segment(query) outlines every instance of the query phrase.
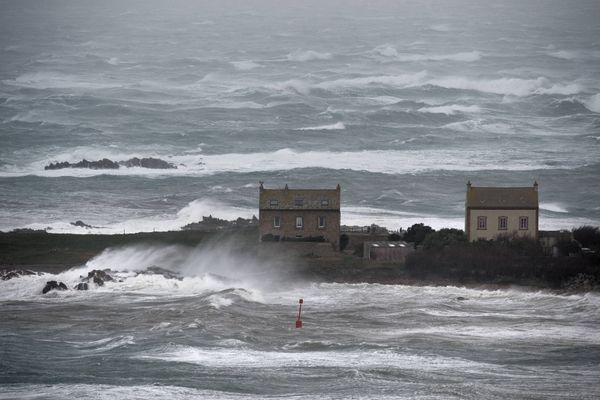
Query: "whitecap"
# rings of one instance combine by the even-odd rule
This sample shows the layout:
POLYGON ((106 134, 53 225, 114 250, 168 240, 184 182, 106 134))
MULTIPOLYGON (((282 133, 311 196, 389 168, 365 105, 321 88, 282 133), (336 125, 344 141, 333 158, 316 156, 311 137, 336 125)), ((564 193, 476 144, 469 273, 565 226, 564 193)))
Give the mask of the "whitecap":
POLYGON ((463 77, 444 77, 446 78, 431 79, 427 83, 435 86, 452 89, 469 90, 505 95, 510 95, 520 97, 529 96, 535 94, 574 94, 584 90, 579 84, 570 84, 566 85, 558 84, 548 85, 548 79, 541 77, 533 79, 509 78, 504 78, 485 80, 480 80, 463 77))
POLYGON ((599 93, 592 96, 587 100, 586 99, 583 103, 587 109, 591 111, 596 113, 600 113, 600 93, 599 93))
POLYGON ((306 131, 325 130, 342 130, 346 129, 345 124, 342 122, 338 122, 336 123, 327 125, 315 126, 311 127, 297 128, 296 130, 306 131))
POLYGON ((287 55, 286 57, 289 61, 304 62, 316 60, 327 60, 332 58, 332 54, 327 52, 320 52, 312 50, 308 50, 304 51, 298 50, 287 55))
POLYGON ((261 67, 261 65, 256 63, 252 61, 246 60, 248 61, 233 61, 229 63, 234 66, 234 68, 240 71, 248 71, 257 68, 261 67))
POLYGON ((539 208, 543 210, 545 210, 557 213, 568 213, 568 211, 562 204, 558 203, 543 203, 543 202, 539 204, 539 208))
POLYGON ((482 110, 478 106, 474 105, 468 106, 453 104, 449 105, 440 106, 432 107, 423 107, 417 110, 418 112, 427 113, 439 113, 449 115, 454 115, 458 113, 478 113, 482 110))

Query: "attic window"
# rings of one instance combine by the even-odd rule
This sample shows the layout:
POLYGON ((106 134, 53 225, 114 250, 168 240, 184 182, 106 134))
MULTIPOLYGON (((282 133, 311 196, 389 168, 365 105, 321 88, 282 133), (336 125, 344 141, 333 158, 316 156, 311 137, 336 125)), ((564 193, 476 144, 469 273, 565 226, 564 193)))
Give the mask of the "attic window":
POLYGON ((304 202, 303 198, 296 198, 295 201, 295 206, 297 206, 302 207, 304 203, 304 202))
POLYGON ((274 199, 271 199, 269 203, 270 207, 277 207, 278 205, 278 200, 274 199))
POLYGON ((329 205, 329 201, 328 199, 325 199, 321 200, 321 206, 324 207, 328 207, 329 205))

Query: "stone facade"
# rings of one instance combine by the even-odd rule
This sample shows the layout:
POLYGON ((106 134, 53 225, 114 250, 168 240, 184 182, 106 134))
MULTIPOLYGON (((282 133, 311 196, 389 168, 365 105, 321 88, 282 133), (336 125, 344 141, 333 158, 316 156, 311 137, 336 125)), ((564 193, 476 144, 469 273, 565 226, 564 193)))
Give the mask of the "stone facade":
POLYGON ((340 185, 335 189, 289 189, 287 185, 282 189, 265 189, 261 182, 259 193, 259 229, 261 241, 277 241, 281 240, 298 241, 316 241, 323 240, 331 243, 339 250, 340 224, 340 185))
POLYGON ((511 235, 529 237, 533 239, 538 239, 539 223, 539 211, 538 188, 537 182, 531 187, 473 187, 469 181, 467 186, 465 224, 465 231, 469 241, 475 241, 481 239, 490 240, 502 235, 511 235))

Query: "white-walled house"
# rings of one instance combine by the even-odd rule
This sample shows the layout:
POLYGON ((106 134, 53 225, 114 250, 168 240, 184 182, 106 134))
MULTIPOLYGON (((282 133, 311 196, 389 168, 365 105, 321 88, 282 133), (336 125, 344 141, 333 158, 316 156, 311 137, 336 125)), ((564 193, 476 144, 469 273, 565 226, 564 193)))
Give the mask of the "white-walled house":
POLYGON ((473 187, 469 181, 467 187, 466 200, 465 231, 469 241, 475 241, 481 239, 489 240, 501 235, 508 235, 525 236, 537 240, 539 229, 539 210, 538 187, 537 181, 530 187, 473 187))

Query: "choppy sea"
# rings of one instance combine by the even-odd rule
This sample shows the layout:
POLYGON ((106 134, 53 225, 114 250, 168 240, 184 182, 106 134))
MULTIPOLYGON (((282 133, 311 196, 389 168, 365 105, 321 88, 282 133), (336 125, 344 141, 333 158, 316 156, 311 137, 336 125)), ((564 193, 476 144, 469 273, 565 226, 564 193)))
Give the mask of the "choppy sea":
POLYGON ((479 186, 502 185, 528 186, 540 182, 541 229, 567 229, 584 224, 600 224, 600 10, 597 0, 557 1, 375 1, 302 1, 285 4, 274 1, 101 1, 1 1, 0 7, 0 230, 19 228, 49 229, 53 232, 127 232, 176 229, 207 215, 229 218, 257 214, 258 181, 269 187, 342 186, 342 223, 364 225, 375 223, 395 229, 421 221, 434 227, 463 227, 466 181, 479 186), (117 170, 43 169, 52 162, 110 159, 120 161, 134 157, 157 157, 177 165, 178 169, 121 168, 117 170), (69 224, 77 219, 97 228, 91 230, 69 224))
MULTIPOLYGON (((257 214, 258 185, 342 187, 342 224, 376 224, 396 229, 421 221, 434 227, 463 227, 465 185, 540 185, 541 229, 560 229, 600 222, 600 10, 597 0, 401 1, 155 1, 24 0, 0 2, 0 229, 33 228, 52 232, 107 233, 177 229, 208 214, 227 219, 257 214), (121 168, 117 170, 43 169, 51 162, 109 159, 119 161, 153 156, 175 164, 177 169, 121 168), (71 225, 76 219, 96 227, 88 229, 71 225)), ((560 295, 516 289, 497 291, 456 288, 301 283, 273 268, 232 254, 226 246, 208 248, 142 247, 112 249, 79 268, 59 274, 0 280, 0 398, 233 398, 590 399, 600 397, 599 299, 597 294, 560 295), (71 288, 92 268, 112 268, 117 281, 86 291, 40 293, 46 281, 56 278, 71 288), (180 273, 180 280, 141 272, 154 264, 180 273), (304 329, 294 329, 298 298, 304 298, 304 329)))
POLYGON ((600 395, 600 338, 597 333, 600 322, 600 296, 596 293, 564 295, 515 289, 494 291, 448 287, 420 287, 367 284, 316 284, 292 279, 280 269, 227 253, 217 245, 191 250, 139 246, 135 248, 109 250, 84 266, 56 275, 28 276, 0 282, 0 399, 54 399, 77 398, 106 399, 253 399, 257 398, 344 399, 597 399, 600 395), (112 267, 115 280, 99 287, 91 283, 89 291, 40 292, 47 280, 56 279, 73 288, 90 269, 112 267), (150 265, 158 264, 179 274, 180 279, 145 273, 150 265), (299 297, 304 299, 301 330, 295 328, 299 297))

